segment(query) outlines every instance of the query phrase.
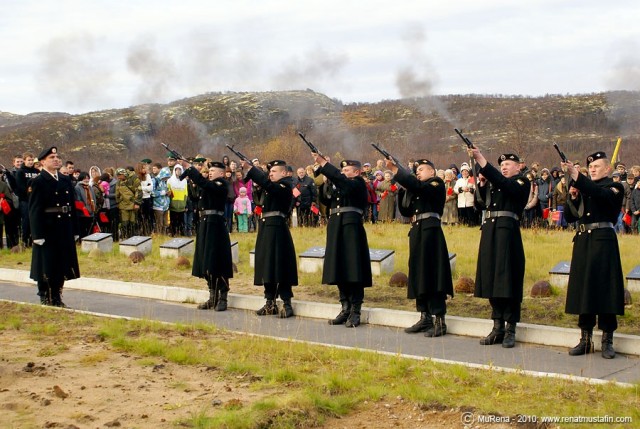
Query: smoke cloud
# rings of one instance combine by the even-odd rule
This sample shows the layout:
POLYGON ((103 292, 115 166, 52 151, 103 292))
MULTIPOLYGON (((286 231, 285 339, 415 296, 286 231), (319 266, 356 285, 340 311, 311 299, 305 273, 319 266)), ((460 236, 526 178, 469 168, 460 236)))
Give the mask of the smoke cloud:
POLYGON ((37 86, 45 95, 61 99, 70 106, 76 108, 109 103, 110 99, 108 95, 113 71, 108 61, 101 57, 104 40, 85 33, 53 38, 40 49, 40 58, 41 62, 37 74, 37 86))
POLYGON ((170 96, 173 81, 177 75, 175 68, 171 60, 164 56, 160 50, 155 46, 155 41, 149 38, 139 40, 132 45, 128 53, 126 61, 128 70, 140 78, 140 84, 135 102, 139 103, 158 102, 162 100, 167 100, 170 96))
POLYGON ((277 90, 310 88, 318 89, 325 82, 336 77, 349 61, 346 55, 327 52, 323 48, 319 47, 306 53, 301 57, 295 56, 282 65, 281 70, 275 73, 271 80, 273 88, 277 90))
POLYGON ((619 126, 621 136, 640 133, 640 126, 637 121, 640 111, 640 44, 634 41, 620 44, 614 52, 613 67, 606 79, 607 88, 611 91, 606 94, 609 107, 607 114, 608 118, 619 126))
POLYGON ((427 40, 426 33, 423 27, 417 25, 408 29, 402 38, 404 42, 407 55, 408 65, 400 67, 396 75, 396 86, 400 95, 404 99, 411 100, 411 104, 416 106, 424 113, 436 112, 444 119, 450 123, 456 123, 444 105, 437 97, 433 95, 433 90, 437 81, 437 75, 427 54, 427 40))

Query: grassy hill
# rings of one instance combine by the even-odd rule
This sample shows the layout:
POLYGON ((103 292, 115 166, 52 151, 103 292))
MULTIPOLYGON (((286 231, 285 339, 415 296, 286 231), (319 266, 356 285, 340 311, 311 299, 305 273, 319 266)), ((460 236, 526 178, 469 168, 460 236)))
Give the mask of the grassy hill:
POLYGON ((90 164, 109 165, 130 164, 141 158, 164 161, 164 151, 158 142, 165 142, 188 157, 200 153, 218 159, 227 152, 224 143, 235 144, 247 155, 262 158, 282 157, 298 165, 310 163, 308 152, 295 133, 301 129, 325 154, 374 160, 378 157, 369 144, 376 141, 402 159, 427 156, 440 165, 463 162, 467 155, 452 128, 459 127, 492 158, 505 151, 515 151, 530 162, 537 160, 546 165, 556 165, 558 161, 550 142, 557 142, 569 157, 581 160, 596 149, 604 149, 611 155, 617 136, 624 137, 620 157, 628 164, 640 164, 640 125, 637 120, 640 112, 640 92, 613 92, 583 95, 549 95, 541 97, 470 95, 452 95, 426 98, 346 104, 311 90, 298 91, 229 93, 209 93, 164 104, 151 104, 73 115, 57 112, 22 115, 0 112, 0 159, 8 162, 13 155, 27 150, 38 152, 44 145, 57 144, 65 159, 72 159, 84 169, 90 164))

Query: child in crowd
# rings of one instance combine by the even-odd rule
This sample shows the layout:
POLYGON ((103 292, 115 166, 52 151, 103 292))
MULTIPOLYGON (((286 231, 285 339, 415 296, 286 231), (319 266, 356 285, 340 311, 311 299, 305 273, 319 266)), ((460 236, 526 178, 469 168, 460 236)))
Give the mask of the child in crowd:
POLYGON ((244 233, 248 232, 248 217, 252 211, 251 201, 247 196, 247 189, 244 187, 239 187, 239 196, 235 199, 234 206, 234 212, 237 216, 238 232, 244 233))

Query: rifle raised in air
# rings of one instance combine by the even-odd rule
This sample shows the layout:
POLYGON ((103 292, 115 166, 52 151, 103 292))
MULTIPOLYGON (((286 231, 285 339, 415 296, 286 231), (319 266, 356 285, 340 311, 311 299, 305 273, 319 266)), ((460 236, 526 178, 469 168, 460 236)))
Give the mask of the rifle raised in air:
POLYGON ((162 142, 159 143, 176 159, 179 160, 183 160, 187 161, 186 158, 185 158, 176 151, 172 149, 170 149, 168 145, 162 142))
POLYGON ((569 162, 566 156, 556 143, 553 143, 554 148, 555 148, 559 155, 563 163, 569 162))
POLYGON ((241 160, 251 164, 251 160, 246 156, 237 150, 232 146, 228 145, 230 144, 225 144, 225 146, 241 160))
POLYGON ((455 128, 454 129, 456 133, 457 133, 467 146, 470 149, 474 149, 475 147, 473 144, 459 129, 455 128))
POLYGON ((318 150, 316 146, 306 139, 305 135, 303 133, 299 132, 297 133, 307 146, 308 146, 312 153, 316 153, 317 154, 322 158, 326 160, 326 157, 318 150))
POLYGON ((408 171, 406 167, 401 163, 399 159, 392 155, 391 154, 374 143, 371 143, 372 147, 373 147, 387 159, 393 161, 396 166, 401 169, 408 171))

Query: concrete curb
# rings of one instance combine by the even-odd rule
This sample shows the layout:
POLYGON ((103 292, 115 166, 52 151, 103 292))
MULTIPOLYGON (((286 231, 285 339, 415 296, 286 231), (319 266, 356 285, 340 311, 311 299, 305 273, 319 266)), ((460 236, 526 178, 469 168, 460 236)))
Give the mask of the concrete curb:
MULTIPOLYGON (((208 299, 208 291, 176 287, 84 277, 64 283, 66 288, 177 302, 200 302, 208 299)), ((517 340, 526 343, 569 348, 576 345, 580 336, 580 330, 574 329, 522 323, 518 325, 517 340)), ((404 328, 415 323, 418 318, 417 312, 365 307, 361 310, 363 323, 400 328, 404 328)), ((447 315, 447 333, 481 338, 492 329, 492 321, 487 319, 467 318, 447 315)), ((292 305, 297 316, 312 318, 331 319, 340 311, 340 305, 315 302, 293 300, 292 305)), ((640 356, 640 336, 623 334, 615 334, 614 342, 616 351, 621 353, 640 356)), ((231 308, 247 310, 256 310, 264 304, 264 299, 258 296, 229 293, 228 303, 231 308)), ((29 271, 0 268, 0 280, 11 282, 35 285, 34 281, 29 278, 29 271)), ((594 342, 597 350, 600 346, 601 331, 594 331, 594 342)))

